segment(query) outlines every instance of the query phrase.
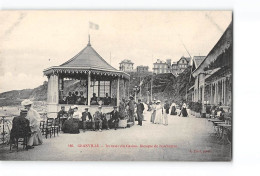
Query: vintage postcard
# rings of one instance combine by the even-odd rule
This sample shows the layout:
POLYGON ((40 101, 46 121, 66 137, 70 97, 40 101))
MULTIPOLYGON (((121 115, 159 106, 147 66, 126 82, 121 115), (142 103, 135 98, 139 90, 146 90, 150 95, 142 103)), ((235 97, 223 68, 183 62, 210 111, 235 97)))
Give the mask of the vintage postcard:
POLYGON ((232 11, 69 11, 34 11, 30 10, 12 11, 0 11, 0 160, 37 161, 232 161, 232 90, 233 68, 233 20, 232 11))

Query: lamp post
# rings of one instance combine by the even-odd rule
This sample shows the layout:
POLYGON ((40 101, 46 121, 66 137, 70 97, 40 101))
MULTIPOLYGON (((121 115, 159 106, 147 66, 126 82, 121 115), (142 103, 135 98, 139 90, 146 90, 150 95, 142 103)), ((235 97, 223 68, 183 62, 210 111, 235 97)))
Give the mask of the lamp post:
POLYGON ((140 85, 139 83, 140 91, 139 98, 141 99, 142 98, 141 89, 142 84, 141 75, 140 77, 140 85))
POLYGON ((137 87, 136 85, 133 89, 135 94, 135 103, 136 101, 136 95, 137 91, 137 87))
POLYGON ((147 91, 147 102, 149 103, 150 102, 149 99, 149 91, 147 91))

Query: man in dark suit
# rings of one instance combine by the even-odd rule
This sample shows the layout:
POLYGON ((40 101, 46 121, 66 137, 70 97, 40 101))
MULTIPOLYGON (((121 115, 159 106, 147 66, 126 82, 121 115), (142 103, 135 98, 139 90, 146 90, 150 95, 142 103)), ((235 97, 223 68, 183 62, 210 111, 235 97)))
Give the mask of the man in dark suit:
POLYGON ((128 107, 129 115, 129 121, 135 123, 134 115, 135 107, 135 102, 133 96, 130 96, 130 99, 128 103, 129 109, 128 107))
MULTIPOLYGON (((27 115, 28 110, 24 109, 23 108, 20 112, 20 116, 14 117, 12 123, 12 127, 10 135, 10 142, 13 143, 15 142, 15 139, 18 140, 18 138, 27 137, 29 137, 31 129, 30 131, 30 129, 29 120, 25 118, 27 115)), ((27 149, 30 149, 34 147, 29 146, 31 147, 27 147, 27 149)))
POLYGON ((96 93, 93 93, 93 97, 91 99, 90 104, 93 105, 98 105, 98 101, 96 95, 96 93))
POLYGON ((138 99, 137 110, 138 121, 138 125, 142 126, 143 115, 144 107, 143 103, 141 103, 141 99, 138 99))
POLYGON ((117 106, 114 106, 114 110, 108 114, 112 115, 111 116, 111 119, 109 121, 110 124, 114 125, 115 130, 117 130, 119 121, 119 113, 117 109, 117 106))
POLYGON ((86 107, 84 112, 82 112, 82 116, 81 119, 82 117, 83 130, 85 133, 86 125, 87 121, 91 121, 92 123, 92 117, 90 112, 88 112, 88 107, 87 109, 86 107))
POLYGON ((111 103, 111 97, 108 96, 108 93, 106 93, 106 97, 104 99, 104 105, 110 105, 111 103))

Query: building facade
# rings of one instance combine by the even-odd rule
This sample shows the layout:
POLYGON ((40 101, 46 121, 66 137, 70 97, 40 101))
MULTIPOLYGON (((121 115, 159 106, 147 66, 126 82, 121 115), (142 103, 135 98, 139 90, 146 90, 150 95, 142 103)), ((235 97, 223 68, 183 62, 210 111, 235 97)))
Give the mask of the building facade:
POLYGON ((166 61, 161 61, 163 60, 157 59, 157 60, 154 64, 153 73, 158 74, 167 73, 171 73, 175 75, 177 75, 181 73, 189 66, 190 62, 191 59, 188 57, 184 57, 184 56, 180 58, 179 61, 171 63, 171 59, 166 59, 166 61))
POLYGON ((136 68, 137 73, 147 73, 149 69, 149 67, 148 66, 144 66, 140 65, 142 66, 137 66, 137 70, 136 68))
POLYGON ((232 100, 232 74, 233 52, 233 26, 231 21, 231 23, 226 30, 219 40, 202 62, 198 65, 192 73, 192 75, 195 79, 195 83, 192 89, 191 87, 192 99, 193 102, 202 102, 202 104, 206 104, 217 105, 221 104, 223 106, 231 106, 232 100))
POLYGON ((183 56, 178 60, 180 61, 174 62, 172 63, 171 68, 171 73, 175 75, 177 75, 181 73, 189 66, 190 62, 191 59, 189 57, 185 57, 183 56))
POLYGON ((133 65, 135 64, 130 60, 125 59, 125 60, 122 61, 118 64, 120 65, 119 68, 120 71, 129 72, 133 72, 134 70, 133 65))
POLYGON ((153 66, 153 73, 157 74, 170 73, 171 71, 171 59, 167 59, 166 62, 159 59, 156 59, 158 60, 154 63, 153 64, 154 68, 153 66))

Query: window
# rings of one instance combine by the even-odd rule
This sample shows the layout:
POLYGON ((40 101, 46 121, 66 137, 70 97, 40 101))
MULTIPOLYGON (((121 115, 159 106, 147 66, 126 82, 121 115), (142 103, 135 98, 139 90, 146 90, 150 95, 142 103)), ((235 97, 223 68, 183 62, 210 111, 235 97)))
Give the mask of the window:
POLYGON ((184 59, 183 61, 182 59, 182 63, 185 63, 184 59))
POLYGON ((93 85, 90 89, 90 95, 92 98, 93 93, 96 93, 96 96, 99 97, 105 97, 105 96, 107 92, 109 96, 110 94, 110 81, 94 81, 96 82, 91 81, 91 85, 93 85))
POLYGON ((105 97, 105 96, 107 92, 109 96, 110 94, 110 81, 100 81, 100 91, 99 96, 101 97, 105 97))

